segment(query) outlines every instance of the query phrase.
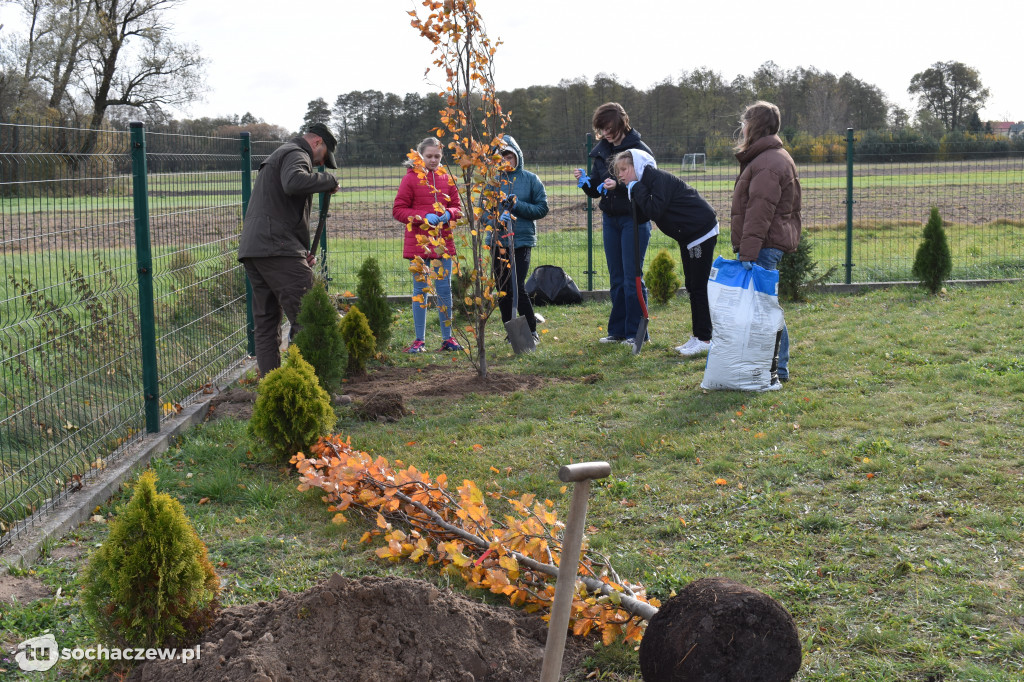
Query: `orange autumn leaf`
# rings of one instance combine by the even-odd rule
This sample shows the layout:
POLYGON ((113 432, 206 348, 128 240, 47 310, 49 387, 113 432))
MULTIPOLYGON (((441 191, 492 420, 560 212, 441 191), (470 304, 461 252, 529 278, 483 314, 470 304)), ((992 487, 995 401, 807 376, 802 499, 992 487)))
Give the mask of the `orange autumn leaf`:
POLYGON ((719 478, 715 480, 715 484, 719 486, 724 486, 728 483, 726 479, 722 478, 719 478))

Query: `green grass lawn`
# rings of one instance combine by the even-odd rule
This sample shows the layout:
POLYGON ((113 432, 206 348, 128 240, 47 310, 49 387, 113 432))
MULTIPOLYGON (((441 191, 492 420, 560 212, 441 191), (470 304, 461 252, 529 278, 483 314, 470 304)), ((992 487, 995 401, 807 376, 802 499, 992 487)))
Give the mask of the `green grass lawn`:
MULTIPOLYGON (((689 310, 684 298, 652 308, 651 341, 637 357, 624 347, 597 344, 609 311, 606 302, 546 310, 538 353, 515 358, 492 323, 488 346, 492 371, 543 375, 551 380, 529 393, 409 402, 415 413, 391 424, 359 422, 348 407, 339 408, 338 432, 352 438, 354 447, 458 481, 468 477, 484 487, 552 498, 563 518, 570 498, 555 474, 562 463, 606 459, 613 475, 593 489, 587 523, 590 544, 611 557, 618 571, 663 599, 697 577, 726 576, 768 593, 789 609, 798 624, 805 659, 798 680, 979 680, 1006 682, 1024 680, 1024 420, 1020 415, 1024 390, 1024 285, 954 288, 939 298, 908 287, 849 296, 815 295, 807 303, 785 305, 792 342, 791 383, 774 393, 705 392, 699 388, 704 363, 682 360, 671 348, 689 337, 689 310)), ((348 524, 335 525, 317 492, 296 493, 296 474, 249 441, 244 423, 223 420, 202 425, 151 464, 159 475, 158 488, 181 498, 223 579, 225 605, 273 599, 280 589, 302 590, 338 571, 350 576, 393 573, 445 583, 426 566, 382 563, 359 538, 373 523, 351 515, 348 524)), ((105 525, 90 524, 48 544, 49 555, 27 570, 63 595, 26 605, 5 605, 0 622, 4 647, 52 628, 63 646, 85 646, 96 641, 80 617, 75 580, 83 560, 56 558, 70 547, 90 549, 105 538, 105 525)), ((600 648, 571 679, 640 680, 635 652, 628 647, 600 648)), ((400 354, 413 325, 405 308, 397 311, 388 363, 413 366, 452 362, 451 356, 400 354)), ((110 669, 62 662, 42 679, 98 679, 110 669)))

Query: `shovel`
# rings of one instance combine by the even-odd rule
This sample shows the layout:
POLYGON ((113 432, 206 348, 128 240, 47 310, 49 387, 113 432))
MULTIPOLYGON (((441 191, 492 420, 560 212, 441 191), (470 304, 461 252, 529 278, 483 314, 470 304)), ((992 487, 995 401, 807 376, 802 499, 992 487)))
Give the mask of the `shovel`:
MULTIPOLYGON (((310 248, 310 252, 315 258, 317 249, 320 245, 322 236, 326 228, 328 213, 332 192, 325 192, 320 195, 319 217, 318 223, 310 248)), ((327 253, 326 240, 324 240, 323 249, 323 254, 321 260, 321 274, 324 281, 325 288, 328 288, 330 279, 327 267, 327 253)))
POLYGON ((647 306, 643 293, 642 274, 642 257, 640 251, 640 242, 635 202, 631 202, 632 217, 634 232, 634 264, 636 272, 635 282, 637 295, 642 312, 642 317, 639 323, 634 339, 633 355, 639 354, 647 336, 649 319, 647 306))
POLYGON ((518 282, 516 268, 516 262, 514 250, 514 233, 505 226, 505 233, 509 236, 510 247, 507 253, 510 266, 511 287, 513 292, 512 301, 512 318, 504 324, 508 338, 516 355, 526 352, 531 352, 535 350, 536 346, 528 321, 525 317, 517 316, 518 310, 518 282))
POLYGON ((574 482, 574 489, 571 504, 566 521, 559 569, 549 622, 549 627, 540 678, 541 682, 557 682, 561 667, 577 576, 591 480, 605 478, 611 474, 610 464, 602 461, 591 461, 562 466, 558 473, 559 480, 566 483, 574 482))

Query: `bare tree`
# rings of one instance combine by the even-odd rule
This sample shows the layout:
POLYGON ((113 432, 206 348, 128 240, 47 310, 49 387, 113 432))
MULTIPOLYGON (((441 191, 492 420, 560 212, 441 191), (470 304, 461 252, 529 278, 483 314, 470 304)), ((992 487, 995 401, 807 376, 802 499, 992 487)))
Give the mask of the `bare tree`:
MULTIPOLYGON (((80 111, 84 112, 84 125, 94 131, 99 130, 110 107, 131 107, 149 112, 193 101, 201 92, 200 70, 204 62, 195 46, 174 41, 166 20, 168 13, 185 0, 12 0, 22 10, 26 23, 25 34, 8 38, 0 47, 4 114, 10 114, 12 109, 37 115, 52 112, 63 120, 77 122, 80 111)), ((95 143, 96 134, 86 135, 82 151, 89 152, 95 143)))
POLYGON ((197 98, 202 90, 201 71, 204 61, 195 45, 174 42, 171 38, 169 26, 165 24, 166 12, 181 4, 182 0, 88 0, 97 25, 96 35, 87 47, 82 78, 84 90, 92 105, 89 127, 94 130, 99 128, 108 107, 122 105, 146 109, 156 106, 185 104, 197 98))

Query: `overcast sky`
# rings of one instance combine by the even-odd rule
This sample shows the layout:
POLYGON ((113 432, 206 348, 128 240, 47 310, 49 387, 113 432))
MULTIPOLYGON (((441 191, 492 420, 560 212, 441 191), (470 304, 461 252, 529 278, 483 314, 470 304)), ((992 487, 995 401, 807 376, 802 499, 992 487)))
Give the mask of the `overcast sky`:
MULTIPOLYGON (((961 0, 860 0, 851 4, 805 0, 760 1, 610 0, 477 0, 490 37, 503 39, 495 58, 497 89, 506 90, 582 77, 590 81, 602 71, 643 90, 693 68, 710 68, 729 80, 739 74, 748 75, 769 59, 788 71, 800 66, 852 76, 879 87, 891 101, 913 111, 916 107, 906 91, 912 76, 938 61, 959 61, 977 69, 991 96, 981 115, 982 120, 1024 120, 1024 91, 1019 52, 1024 4, 1009 0, 968 3, 961 0)), ((246 113, 295 131, 300 126, 309 101, 322 96, 330 105, 340 93, 372 89, 400 94, 440 91, 422 77, 430 61, 430 44, 411 27, 408 11, 423 8, 414 0, 187 0, 168 16, 179 39, 197 44, 208 60, 206 100, 174 114, 180 118, 246 113)))

